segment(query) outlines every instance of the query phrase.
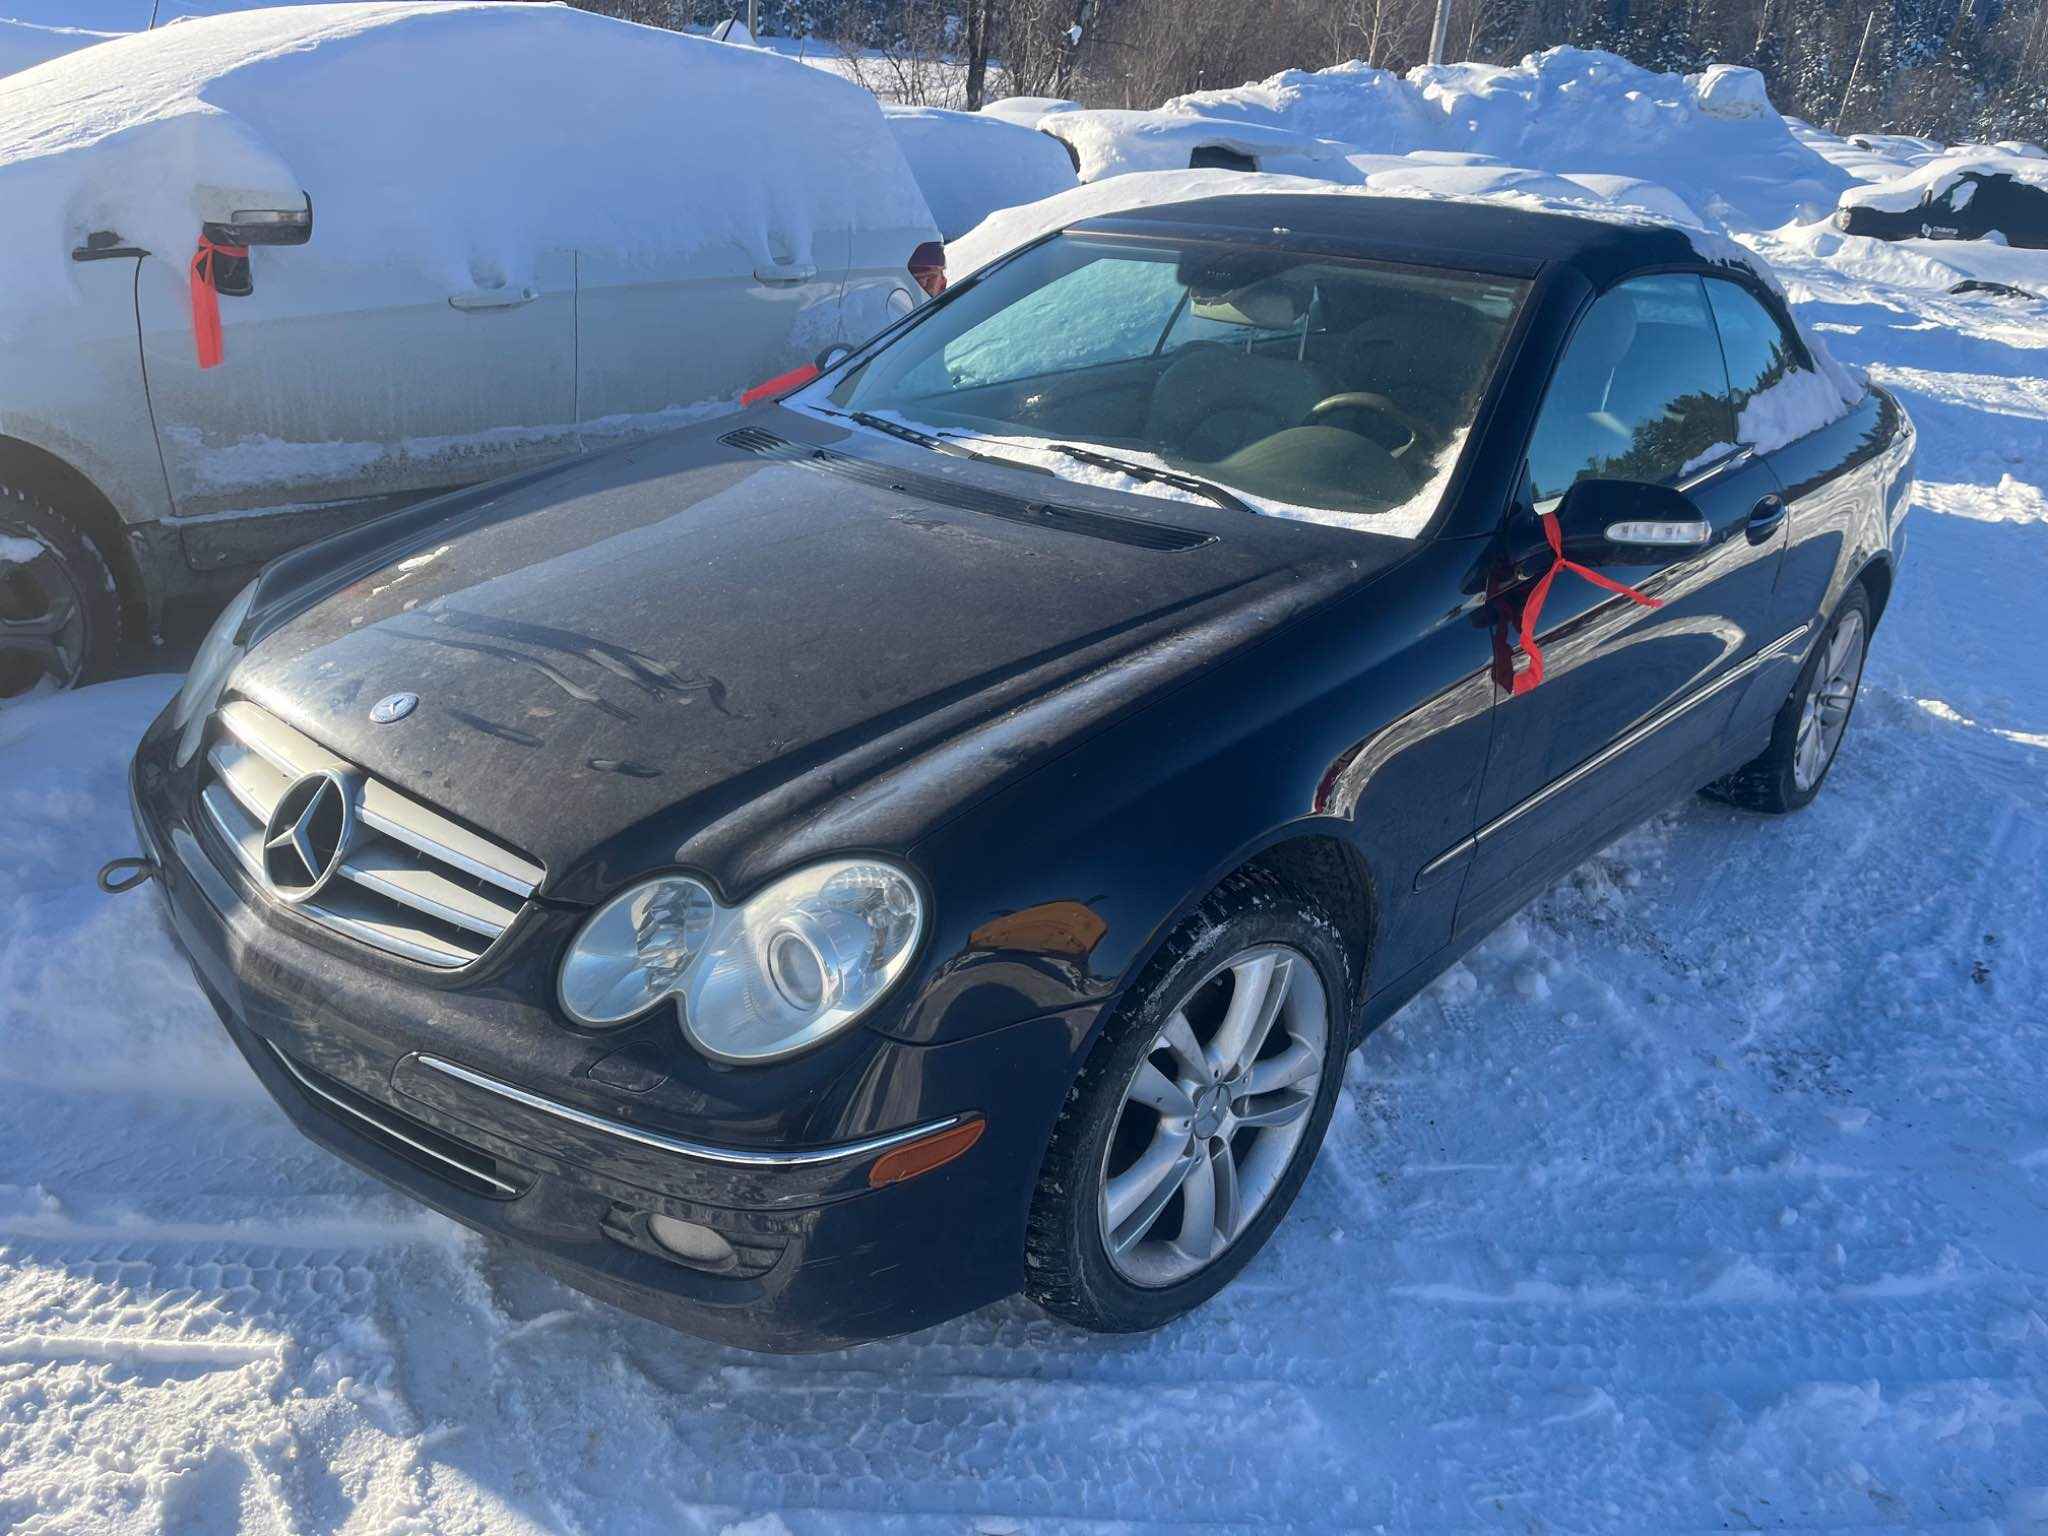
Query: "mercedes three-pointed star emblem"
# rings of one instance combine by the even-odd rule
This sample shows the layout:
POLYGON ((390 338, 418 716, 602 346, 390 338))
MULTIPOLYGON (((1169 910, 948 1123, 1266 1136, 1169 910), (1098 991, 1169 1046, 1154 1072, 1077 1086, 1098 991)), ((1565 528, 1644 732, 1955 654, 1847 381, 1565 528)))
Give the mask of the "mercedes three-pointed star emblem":
POLYGON ((266 884, 279 899, 294 903, 305 901, 321 890, 343 862, 354 827, 352 795, 341 774, 325 770, 309 773, 293 781, 273 807, 264 831, 263 866, 266 884))

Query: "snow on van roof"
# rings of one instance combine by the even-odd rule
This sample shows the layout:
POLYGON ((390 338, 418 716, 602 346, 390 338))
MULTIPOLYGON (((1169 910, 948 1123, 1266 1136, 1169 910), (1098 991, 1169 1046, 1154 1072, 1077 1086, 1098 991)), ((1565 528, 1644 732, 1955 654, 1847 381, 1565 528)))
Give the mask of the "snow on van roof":
POLYGON ((204 219, 224 208, 293 207, 312 195, 315 250, 370 266, 401 261, 447 274, 452 292, 493 273, 516 286, 544 251, 578 248, 641 263, 715 244, 740 245, 759 261, 808 262, 815 230, 903 230, 906 251, 937 230, 871 94, 840 78, 764 51, 627 23, 556 5, 355 3, 274 8, 198 19, 96 45, 11 77, 0 90, 0 189, 17 255, 1 317, 75 295, 69 252, 94 231, 113 231, 183 270, 204 219))
POLYGON ((1064 148, 1052 138, 1004 118, 934 107, 882 104, 883 114, 912 168, 943 238, 956 238, 974 227, 994 209, 1032 202, 1072 188, 1077 181, 1064 148))
POLYGON ((1174 97, 1162 110, 1268 124, 1349 142, 1364 152, 1401 153, 1417 150, 1473 150, 1512 165, 1628 177, 1663 185, 1697 211, 1727 225, 1771 229, 1800 217, 1818 217, 1833 206, 1849 176, 1798 140, 1771 104, 1754 70, 1718 64, 1696 75, 1658 74, 1604 51, 1559 46, 1506 67, 1469 63, 1419 67, 1402 76, 1355 61, 1317 72, 1289 70, 1259 83, 1174 97))
POLYGON ((8 17, 0 17, 0 76, 9 75, 87 46, 106 41, 119 34, 69 26, 42 25, 8 17))

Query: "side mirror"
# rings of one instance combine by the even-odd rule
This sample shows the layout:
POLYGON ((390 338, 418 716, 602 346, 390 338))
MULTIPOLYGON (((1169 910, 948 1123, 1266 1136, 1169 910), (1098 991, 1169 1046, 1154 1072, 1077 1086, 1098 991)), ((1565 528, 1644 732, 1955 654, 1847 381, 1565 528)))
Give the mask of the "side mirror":
POLYGON ((819 373, 828 371, 853 353, 855 349, 850 343, 836 342, 827 345, 815 355, 814 365, 819 373))
POLYGON ((239 246, 304 244, 311 239, 313 220, 310 196, 301 192, 301 207, 259 206, 266 198, 243 189, 201 188, 198 199, 202 213, 202 232, 214 243, 239 246))
POLYGON ((1687 496, 1669 487, 1628 481, 1587 479, 1573 484, 1555 509, 1566 557, 1586 565, 1662 565, 1705 546, 1712 540, 1713 528, 1687 496))

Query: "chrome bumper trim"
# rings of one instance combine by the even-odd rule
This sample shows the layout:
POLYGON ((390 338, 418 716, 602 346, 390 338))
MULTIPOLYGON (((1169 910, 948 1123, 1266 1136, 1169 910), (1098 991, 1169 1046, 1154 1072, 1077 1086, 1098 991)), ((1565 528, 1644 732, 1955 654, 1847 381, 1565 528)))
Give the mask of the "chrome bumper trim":
POLYGON ((289 1057, 274 1046, 269 1046, 272 1055, 305 1091, 331 1106, 340 1113, 370 1125, 382 1134, 439 1163, 512 1196, 523 1193, 519 1187, 423 1143, 401 1128, 330 1093, 304 1074, 289 1057))
POLYGON ((424 1053, 415 1058, 422 1067, 554 1118, 674 1155, 725 1166, 753 1168, 785 1168, 810 1167, 869 1156, 954 1126, 965 1117, 956 1114, 903 1130, 848 1143, 783 1151, 760 1151, 694 1142, 649 1131, 544 1097, 444 1059, 424 1053))

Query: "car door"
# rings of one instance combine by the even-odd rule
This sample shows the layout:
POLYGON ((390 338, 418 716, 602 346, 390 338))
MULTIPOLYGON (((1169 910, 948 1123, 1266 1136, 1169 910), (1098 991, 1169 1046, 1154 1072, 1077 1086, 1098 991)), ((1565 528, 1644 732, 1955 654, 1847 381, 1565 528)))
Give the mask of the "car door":
POLYGON ((1736 682, 1777 639, 1774 588, 1784 542, 1785 510, 1770 466, 1736 443, 1726 367, 1701 278, 1689 272, 1635 278, 1605 293, 1584 314, 1551 380, 1529 445, 1524 504, 1512 513, 1497 585, 1510 608, 1551 563, 1534 518, 1579 479, 1631 480, 1677 487, 1713 529, 1708 544, 1661 567, 1616 567, 1605 573, 1659 601, 1650 609, 1565 572, 1553 583, 1536 629, 1546 659, 1545 679, 1527 693, 1500 696, 1458 927, 1490 924, 1619 830, 1669 798, 1712 777, 1736 682))
MULTIPOLYGON (((807 228, 793 216, 768 224, 758 248, 725 239, 650 254, 579 250, 576 267, 577 397, 583 445, 600 446, 676 426, 707 402, 729 401, 747 386, 786 371, 836 339, 840 331, 840 306, 849 258, 849 236, 845 228, 807 228)), ((794 215, 794 207, 777 204, 775 214, 794 215)), ((749 174, 771 174, 756 166, 749 174)))
POLYGON ((223 357, 216 367, 198 367, 189 286, 183 261, 144 261, 137 296, 143 363, 163 466, 188 557, 199 566, 248 563, 404 501, 537 464, 575 449, 573 262, 567 250, 542 254, 525 272, 509 273, 483 261, 457 273, 410 258, 405 246, 368 247, 352 224, 353 198, 322 199, 316 187, 314 235, 307 245, 252 248, 250 293, 218 298, 223 357))

